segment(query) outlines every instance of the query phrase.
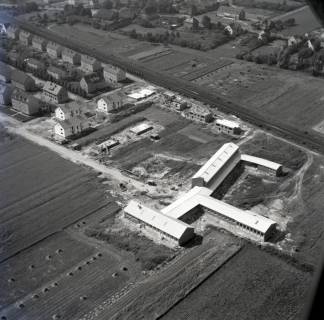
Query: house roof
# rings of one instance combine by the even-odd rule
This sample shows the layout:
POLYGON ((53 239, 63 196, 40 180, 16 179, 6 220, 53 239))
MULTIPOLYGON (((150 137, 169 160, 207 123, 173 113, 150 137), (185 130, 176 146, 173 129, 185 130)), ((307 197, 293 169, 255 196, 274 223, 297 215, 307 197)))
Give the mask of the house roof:
POLYGON ((198 114, 204 116, 210 115, 212 114, 210 110, 207 108, 200 105, 199 105, 196 104, 192 106, 189 111, 195 114, 198 114))
POLYGON ((38 36, 34 36, 32 41, 34 42, 32 43, 37 43, 42 44, 47 42, 45 39, 38 36))
POLYGON ((80 54, 73 50, 68 48, 64 48, 62 51, 62 55, 68 56, 71 57, 78 55, 80 55, 80 54))
POLYGON ((50 66, 49 68, 48 66, 47 72, 48 72, 52 73, 57 74, 62 77, 63 77, 67 76, 67 72, 64 70, 54 66, 50 66))
POLYGON ((45 69, 45 64, 41 61, 37 60, 33 58, 30 58, 29 60, 28 58, 27 65, 37 66, 36 67, 41 69, 45 69))
POLYGON ((29 100, 35 100, 33 101, 39 100, 32 95, 27 93, 26 92, 19 89, 15 88, 12 93, 12 99, 17 100, 21 102, 28 103, 31 101, 29 100))
POLYGON ((91 64, 92 65, 96 63, 101 63, 98 60, 90 56, 86 55, 82 55, 81 58, 81 62, 88 64, 91 64))
POLYGON ((29 79, 33 79, 30 76, 23 72, 19 70, 13 70, 11 78, 12 80, 13 81, 21 84, 25 84, 25 82, 29 79))
POLYGON ((98 101, 102 99, 103 100, 107 103, 109 103, 122 100, 125 98, 124 94, 119 90, 114 92, 113 92, 105 96, 101 97, 98 101))
POLYGON ((237 128, 239 128, 240 127, 238 123, 236 122, 225 119, 217 119, 216 122, 216 124, 218 124, 232 129, 237 128))
POLYGON ((104 81, 104 79, 102 75, 97 73, 93 73, 85 75, 84 75, 82 79, 81 78, 81 82, 84 78, 84 81, 88 84, 93 84, 100 83, 104 81))
POLYGON ((207 183, 208 183, 225 164, 239 151, 239 147, 236 144, 232 143, 226 143, 204 164, 192 178, 202 178, 206 184, 207 183))
POLYGON ((44 85, 43 90, 44 91, 48 92, 54 95, 58 95, 59 94, 61 90, 63 90, 65 89, 61 86, 55 83, 48 81, 46 81, 44 85))
POLYGON ((60 109, 65 113, 69 113, 72 110, 77 110, 81 108, 77 101, 74 101, 67 103, 59 106, 57 109, 61 108, 60 109))
POLYGON ((58 49, 62 49, 62 47, 58 44, 54 42, 49 42, 47 45, 47 49, 51 49, 55 50, 58 49))
POLYGON ((124 210, 126 213, 150 225, 151 226, 156 228, 177 239, 180 239, 187 229, 193 230, 193 227, 181 221, 165 215, 157 211, 150 208, 146 207, 135 201, 132 199, 124 210))
POLYGON ((33 35, 27 31, 23 30, 21 30, 20 35, 20 36, 25 37, 29 37, 33 35))
POLYGON ((103 67, 104 71, 105 71, 112 74, 117 74, 119 72, 123 71, 122 69, 116 66, 112 65, 104 65, 103 67))

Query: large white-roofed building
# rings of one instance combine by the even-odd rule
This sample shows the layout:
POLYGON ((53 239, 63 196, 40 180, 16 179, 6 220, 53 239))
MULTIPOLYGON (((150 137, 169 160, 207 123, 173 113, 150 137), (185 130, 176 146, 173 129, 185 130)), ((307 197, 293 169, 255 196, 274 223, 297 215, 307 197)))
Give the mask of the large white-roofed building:
POLYGON ((246 165, 252 166, 264 171, 268 172, 273 173, 277 176, 280 176, 282 173, 282 165, 265 159, 245 154, 242 154, 241 157, 242 162, 246 165))
POLYGON ((206 162, 192 178, 192 187, 197 186, 201 186, 207 187, 215 191, 217 188, 234 169, 239 164, 241 159, 240 154, 239 147, 233 143, 226 143, 206 162))
POLYGON ((180 245, 184 244, 194 237, 194 228, 187 224, 179 220, 173 218, 162 213, 144 206, 141 204, 133 200, 131 200, 128 205, 124 209, 124 216, 131 221, 154 230, 164 237, 176 241, 180 245))
POLYGON ((248 210, 242 210, 215 198, 211 197, 212 190, 202 187, 194 187, 190 191, 168 206, 161 210, 162 213, 176 219, 187 221, 190 221, 195 216, 196 210, 202 208, 206 209, 220 218, 245 230, 245 231, 253 233, 253 235, 260 237, 262 240, 267 241, 276 230, 276 222, 263 216, 248 210))

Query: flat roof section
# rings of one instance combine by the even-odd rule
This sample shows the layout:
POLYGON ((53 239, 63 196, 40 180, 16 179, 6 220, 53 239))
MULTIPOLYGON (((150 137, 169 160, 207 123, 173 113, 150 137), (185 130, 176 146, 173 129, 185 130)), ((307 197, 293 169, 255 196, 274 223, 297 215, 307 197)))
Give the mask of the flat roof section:
POLYGON ((270 169, 275 171, 279 170, 282 166, 283 165, 265 159, 249 155, 245 154, 241 154, 241 160, 246 162, 253 163, 258 165, 263 166, 270 169))

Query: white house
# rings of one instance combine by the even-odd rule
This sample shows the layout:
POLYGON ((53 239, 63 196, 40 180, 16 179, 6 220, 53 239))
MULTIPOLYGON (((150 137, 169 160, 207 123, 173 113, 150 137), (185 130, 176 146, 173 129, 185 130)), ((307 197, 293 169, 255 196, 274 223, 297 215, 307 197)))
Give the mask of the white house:
POLYGON ((75 102, 74 102, 60 106, 55 109, 55 118, 58 120, 63 121, 68 120, 77 116, 81 116, 82 112, 81 111, 81 106, 75 102))
POLYGON ((124 105, 123 100, 124 98, 121 92, 119 91, 117 91, 110 94, 99 99, 97 103, 97 111, 107 113, 114 111, 116 111, 122 107, 124 105))
POLYGON ((64 121, 58 120, 54 127, 54 132, 56 137, 62 138, 66 138, 79 134, 83 131, 89 128, 89 124, 85 119, 80 116, 78 116, 71 119, 65 120, 64 121))
POLYGON ((115 83, 126 80, 126 72, 120 68, 112 65, 104 65, 103 73, 104 77, 107 82, 115 83))

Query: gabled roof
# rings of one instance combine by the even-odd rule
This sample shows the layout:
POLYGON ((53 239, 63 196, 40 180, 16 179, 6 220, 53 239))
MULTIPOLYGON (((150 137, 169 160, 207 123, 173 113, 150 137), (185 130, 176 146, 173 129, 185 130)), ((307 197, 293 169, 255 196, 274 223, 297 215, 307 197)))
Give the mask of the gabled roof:
POLYGON ((33 58, 30 58, 29 60, 28 58, 27 65, 31 65, 36 66, 36 67, 41 69, 45 69, 45 64, 41 61, 37 60, 33 58))
POLYGON ((81 108, 77 101, 74 101, 61 105, 58 107, 56 108, 58 109, 60 108, 64 113, 68 113, 72 110, 77 110, 81 109, 81 108))
POLYGON ((49 68, 48 66, 47 72, 49 72, 57 74, 61 76, 62 77, 63 77, 67 76, 67 72, 64 70, 54 66, 50 66, 49 68))
POLYGON ((105 71, 112 74, 116 74, 124 70, 122 70, 122 69, 116 66, 112 65, 108 64, 110 65, 106 64, 108 65, 104 65, 103 67, 104 71, 105 71))
POLYGON ((93 84, 100 83, 104 81, 104 79, 102 75, 97 73, 93 73, 85 75, 84 75, 82 79, 84 79, 84 81, 88 84, 93 84))
POLYGON ((34 36, 32 41, 34 42, 32 43, 37 43, 42 44, 47 42, 47 40, 45 40, 45 39, 38 36, 34 36))
POLYGON ((226 143, 204 164, 192 178, 192 179, 197 178, 201 178, 207 183, 211 180, 220 169, 234 156, 234 154, 238 152, 239 148, 238 146, 233 143, 226 143))
POLYGON ((103 100, 107 103, 111 103, 117 101, 123 100, 125 97, 125 95, 119 90, 118 90, 100 98, 98 101, 102 99, 103 100))
POLYGON ((80 56, 80 54, 73 50, 68 48, 63 48, 62 52, 62 56, 63 55, 71 57, 78 55, 80 56))
POLYGON ((12 99, 20 101, 20 102, 29 103, 31 99, 32 100, 34 101, 39 100, 32 95, 27 93, 26 92, 19 89, 15 88, 12 93, 12 99))
POLYGON ((50 93, 54 95, 58 95, 59 94, 61 90, 63 90, 65 89, 61 86, 55 83, 48 81, 46 81, 44 85, 43 90, 50 93))
POLYGON ((92 65, 96 63, 101 63, 98 60, 90 56, 86 55, 82 55, 81 58, 81 62, 92 65))
POLYGON ((21 84, 25 84, 25 82, 29 79, 33 79, 30 76, 23 72, 19 70, 13 70, 11 78, 12 80, 13 81, 21 84))
POLYGON ((132 199, 124 210, 126 213, 150 225, 151 226, 156 228, 177 239, 180 239, 184 233, 188 229, 193 229, 191 226, 179 220, 172 218, 150 208, 146 207, 135 201, 132 199))
POLYGON ((25 37, 29 37, 33 35, 27 31, 23 30, 20 31, 20 36, 25 37))
POLYGON ((48 42, 47 47, 47 49, 51 49, 55 50, 58 49, 62 49, 62 47, 58 44, 54 42, 48 42))

